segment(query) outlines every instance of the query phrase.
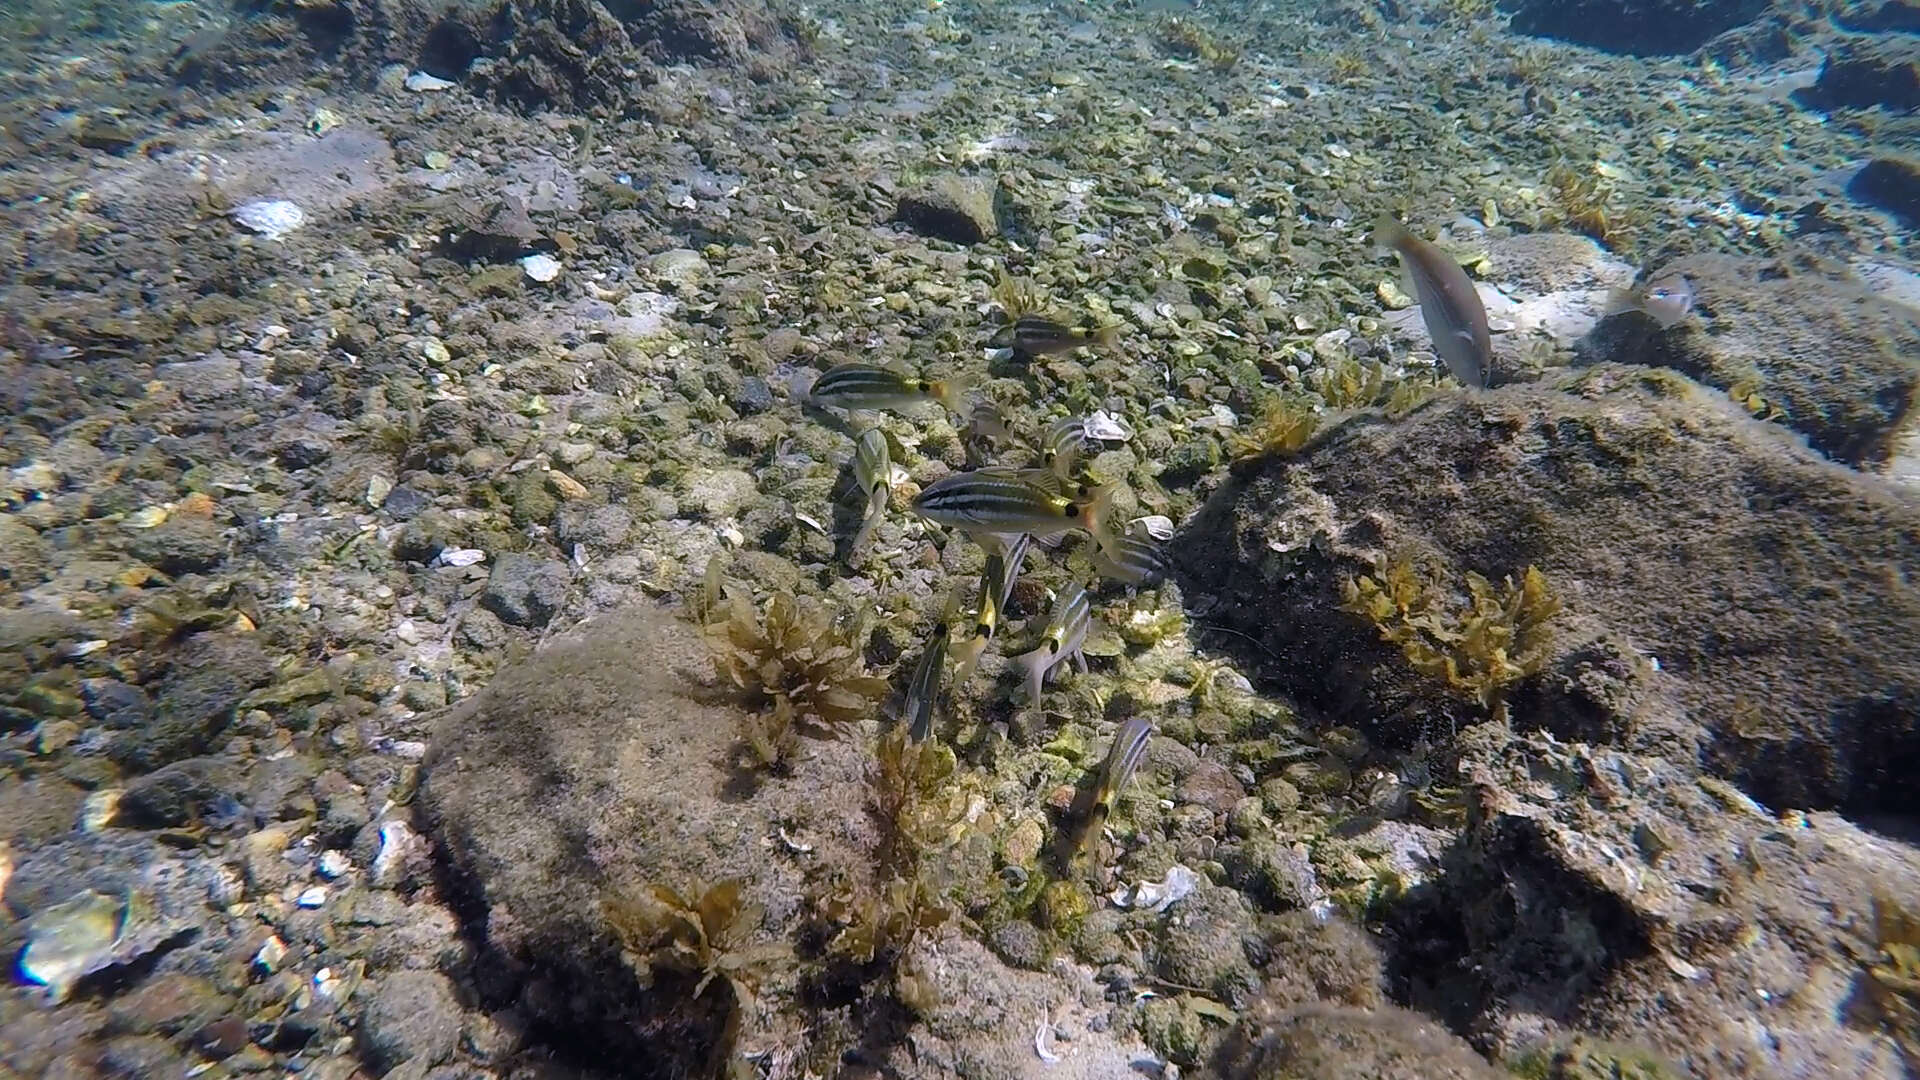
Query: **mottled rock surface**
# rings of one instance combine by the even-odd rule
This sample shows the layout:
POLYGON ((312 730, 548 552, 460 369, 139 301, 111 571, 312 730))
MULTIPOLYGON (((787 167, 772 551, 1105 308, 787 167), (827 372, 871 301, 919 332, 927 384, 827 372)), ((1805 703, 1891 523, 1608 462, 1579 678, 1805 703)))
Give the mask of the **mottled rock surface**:
POLYGON ((1694 315, 1667 329, 1637 311, 1604 320, 1577 350, 1584 361, 1659 364, 1748 399, 1751 407, 1804 434, 1811 445, 1839 461, 1864 466, 1884 465, 1912 420, 1920 379, 1920 322, 1912 310, 1887 301, 1840 269, 1785 261, 1722 255, 1695 255, 1666 264, 1656 272, 1659 282, 1685 278, 1695 295, 1694 315))
POLYGON ((1409 666, 1369 623, 1341 609, 1342 585, 1397 552, 1435 568, 1442 589, 1460 591, 1467 570, 1498 580, 1537 565, 1564 600, 1542 675, 1514 688, 1510 702, 1514 723, 1700 762, 1773 805, 1916 809, 1909 777, 1920 753, 1920 591, 1904 569, 1920 561, 1920 506, 1910 494, 1821 458, 1784 432, 1673 373, 1607 366, 1548 384, 1434 399, 1397 424, 1364 416, 1325 433, 1296 459, 1267 461, 1223 490, 1176 545, 1207 618, 1261 642, 1246 660, 1275 684, 1385 740, 1439 739, 1487 714, 1409 666))
POLYGON ((999 228, 994 206, 994 185, 991 177, 943 175, 929 180, 915 190, 902 194, 895 211, 895 219, 925 235, 959 244, 974 244, 998 234, 999 228))

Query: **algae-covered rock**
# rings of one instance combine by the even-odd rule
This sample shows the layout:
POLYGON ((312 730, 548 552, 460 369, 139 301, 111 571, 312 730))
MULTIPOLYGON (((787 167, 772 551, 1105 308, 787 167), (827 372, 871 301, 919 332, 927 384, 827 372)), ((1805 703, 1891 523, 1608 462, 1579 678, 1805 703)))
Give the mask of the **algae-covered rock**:
POLYGON ((1503 1056, 1523 1060, 1576 1029, 1673 1059, 1682 1075, 1739 1078, 1826 1076, 1832 1062, 1848 1061, 1848 1075, 1893 1079, 1906 1076, 1893 1031, 1848 1020, 1864 959, 1879 956, 1875 911, 1882 898, 1920 896, 1920 850, 1824 813, 1776 818, 1727 785, 1665 760, 1554 740, 1538 734, 1478 750, 1465 770, 1471 791, 1466 838, 1446 858, 1446 874, 1396 916, 1395 937, 1425 943, 1404 956, 1412 1003, 1444 1013, 1453 1027, 1484 1033, 1503 1056))
POLYGON ((1426 1018, 1393 1006, 1365 1009, 1316 1003, 1275 1013, 1262 1011, 1243 1026, 1238 1044, 1229 1047, 1218 1064, 1220 1073, 1231 1080, 1508 1080, 1509 1074, 1485 1062, 1462 1040, 1426 1018))
MULTIPOLYGON (((452 711, 436 732, 417 801, 445 859, 457 906, 482 944, 489 983, 514 996, 535 1022, 556 1036, 590 1037, 649 1077, 700 1072, 725 1023, 724 984, 693 999, 694 979, 659 971, 650 990, 623 953, 605 901, 643 898, 657 885, 695 896, 723 881, 739 882, 738 910, 763 909, 763 919, 740 930, 742 949, 795 941, 815 881, 839 881, 852 888, 870 879, 875 834, 864 815, 847 813, 864 792, 864 759, 856 740, 809 740, 790 775, 745 779, 732 765, 746 717, 702 686, 713 670, 711 655, 693 630, 660 609, 640 608, 590 622, 522 664, 501 671, 483 694, 452 711)), ((790 963, 762 970, 761 1003, 791 1002, 799 972, 790 963)))
POLYGON ((896 205, 895 219, 928 236, 961 244, 978 243, 999 233, 999 228, 994 205, 994 185, 991 178, 942 175, 933 178, 917 189, 903 194, 896 205))
POLYGON ((1701 254, 1662 265, 1655 276, 1662 282, 1684 277, 1695 295, 1695 315, 1667 329, 1636 311, 1604 320, 1578 348, 1584 361, 1653 364, 1673 368, 1697 380, 1724 389, 1756 411, 1804 434, 1811 445, 1837 460, 1861 466, 1884 465, 1911 419, 1920 387, 1920 324, 1911 310, 1889 302, 1844 273, 1743 256, 1701 254))
MULTIPOLYGON (((1540 385, 1438 397, 1397 424, 1372 417, 1347 422, 1295 458, 1274 461, 1226 486, 1175 545, 1210 620, 1261 642, 1244 660, 1272 684, 1361 727, 1376 741, 1442 740, 1489 713, 1459 679, 1414 671, 1403 645, 1381 640, 1400 620, 1377 626, 1343 606, 1357 579, 1400 564, 1444 602, 1440 628, 1464 626, 1468 571, 1518 587, 1532 566, 1563 608, 1533 628, 1531 674, 1503 687, 1513 721, 1574 737, 1695 758, 1774 805, 1914 808, 1909 764, 1920 751, 1920 590, 1906 569, 1920 563, 1920 504, 1908 493, 1827 460, 1713 393, 1673 374, 1607 366, 1540 385)), ((1446 659, 1492 663, 1463 640, 1446 659)))

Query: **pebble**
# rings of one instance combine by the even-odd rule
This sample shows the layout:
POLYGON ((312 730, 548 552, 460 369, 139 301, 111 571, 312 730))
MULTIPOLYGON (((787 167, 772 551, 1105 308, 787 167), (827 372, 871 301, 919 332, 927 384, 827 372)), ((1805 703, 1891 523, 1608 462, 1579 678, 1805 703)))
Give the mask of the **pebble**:
POLYGON ((418 489, 406 486, 396 486, 389 491, 381 505, 396 520, 407 521, 426 511, 432 504, 431 497, 418 489))
POLYGON ((557 612, 565 599, 572 576, 564 562, 517 553, 504 554, 496 563, 481 598, 481 604, 510 626, 543 627, 557 612))
POLYGON ((377 1069, 385 1071, 410 1061, 426 1065, 437 1064, 452 1055, 461 1034, 461 1012, 450 982, 438 972, 405 970, 384 977, 371 989, 361 1019, 359 1038, 362 1050, 377 1069))
POLYGON ((538 283, 549 283, 558 278, 563 266, 555 259, 548 255, 536 253, 524 257, 520 260, 524 273, 529 279, 538 283))

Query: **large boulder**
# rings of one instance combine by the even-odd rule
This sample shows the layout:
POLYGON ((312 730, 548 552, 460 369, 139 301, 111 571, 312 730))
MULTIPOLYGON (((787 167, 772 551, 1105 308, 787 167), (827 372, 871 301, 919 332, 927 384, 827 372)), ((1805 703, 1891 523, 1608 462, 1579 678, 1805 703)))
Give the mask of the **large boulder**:
POLYGON ((1400 564, 1427 578, 1431 631, 1462 630, 1468 571, 1497 583, 1536 567, 1565 606, 1533 635, 1536 674, 1504 688, 1513 724, 1700 763, 1776 806, 1920 809, 1910 778, 1920 761, 1920 505, 1911 493, 1824 459, 1788 433, 1673 372, 1610 365, 1528 386, 1438 396, 1399 422, 1362 414, 1324 433, 1296 457, 1255 464, 1218 493, 1175 542, 1192 602, 1270 686, 1388 743, 1447 743, 1453 732, 1487 718, 1490 704, 1412 668, 1404 646, 1383 641, 1382 630, 1412 630, 1432 642, 1428 628, 1390 620, 1383 628, 1349 610, 1355 579, 1400 564))
MULTIPOLYGON (((1673 1063, 1669 1076, 1810 1080, 1836 1075, 1891 1080, 1907 1077, 1898 1039, 1914 1035, 1884 1004, 1868 967, 1883 963, 1884 937, 1920 895, 1920 850, 1829 814, 1775 817, 1727 786, 1668 761, 1534 736, 1477 746, 1465 770, 1468 829, 1444 861, 1445 874, 1396 913, 1395 938, 1412 946, 1400 958, 1411 998, 1509 1060, 1544 1057, 1582 1033, 1615 1043, 1614 1054, 1673 1063)), ((1620 1068, 1577 1075, 1661 1075, 1620 1068)))
MULTIPOLYGON (((426 766, 418 803, 447 868, 453 900, 483 947, 483 984, 495 998, 514 1000, 557 1046, 596 1045, 595 1057, 625 1062, 637 1077, 685 1076, 702 1070, 726 1023, 724 982, 693 996, 698 976, 654 978, 651 988, 626 958, 605 902, 642 896, 655 885, 694 895, 729 878, 741 881, 743 905, 762 905, 765 916, 740 945, 794 944, 807 917, 804 901, 830 887, 854 889, 871 880, 876 833, 864 812, 864 755, 857 740, 811 741, 789 777, 749 773, 735 765, 744 713, 702 688, 713 670, 709 652, 694 630, 663 610, 640 608, 590 622, 530 659, 499 673, 485 692, 452 711, 439 726, 426 766)), ((790 1005, 797 997, 798 965, 789 962, 756 968, 763 1002, 790 1005)))
POLYGON ((1803 104, 1822 109, 1881 107, 1899 113, 1920 107, 1920 41, 1898 34, 1849 35, 1829 50, 1815 83, 1795 95, 1803 104))
POLYGON ((1712 38, 1758 18, 1772 6, 1773 0, 1501 0, 1499 7, 1511 13, 1511 29, 1520 33, 1547 37, 1635 56, 1685 54, 1701 47, 1712 38))
POLYGON ((1845 272, 1752 257, 1706 254, 1684 257, 1659 268, 1656 281, 1687 280, 1695 295, 1695 316, 1666 328, 1636 310, 1603 321, 1578 348, 1583 361, 1658 364, 1733 393, 1754 409, 1804 434, 1813 447, 1847 464, 1878 466, 1888 461, 1903 430, 1910 425, 1920 382, 1920 326, 1913 311, 1880 297, 1845 272))

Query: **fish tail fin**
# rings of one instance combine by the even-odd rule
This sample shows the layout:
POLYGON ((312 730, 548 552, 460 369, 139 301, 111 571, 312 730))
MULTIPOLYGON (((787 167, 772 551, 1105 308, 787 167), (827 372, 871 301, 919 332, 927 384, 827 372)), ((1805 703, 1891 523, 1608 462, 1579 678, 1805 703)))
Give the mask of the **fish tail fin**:
POLYGON ((1104 550, 1112 543, 1115 536, 1111 522, 1113 491, 1111 487, 1103 486, 1094 489, 1090 497, 1078 505, 1080 525, 1094 538, 1097 545, 1104 550))
POLYGON ((976 669, 987 645, 987 638, 982 635, 977 635, 951 648, 950 654, 954 661, 954 669, 952 683, 956 688, 964 686, 976 669))
POLYGON ((857 532, 854 536, 849 549, 850 554, 859 551, 867 542, 878 525, 884 517, 889 491, 884 485, 876 484, 869 497, 868 509, 857 532))
POLYGON ((1100 348, 1112 348, 1117 344, 1122 326, 1118 322, 1100 327, 1093 332, 1090 339, 1091 344, 1100 348))
POLYGON ((960 376, 956 376, 934 381, 931 385, 932 394, 947 410, 955 415, 964 417, 969 415, 971 408, 969 400, 972 388, 969 380, 960 376))
POLYGON ((1629 288, 1615 287, 1608 290, 1601 317, 1606 318, 1632 311, 1641 309, 1641 305, 1629 288))
POLYGON ((1040 701, 1051 655, 1046 645, 1042 643, 1040 647, 1014 657, 1014 662, 1022 670, 1029 704, 1036 704, 1040 701))
POLYGON ((1372 241, 1376 248, 1389 252, 1396 251, 1410 234, 1405 226, 1390 214, 1383 213, 1376 220, 1372 235, 1372 241))

